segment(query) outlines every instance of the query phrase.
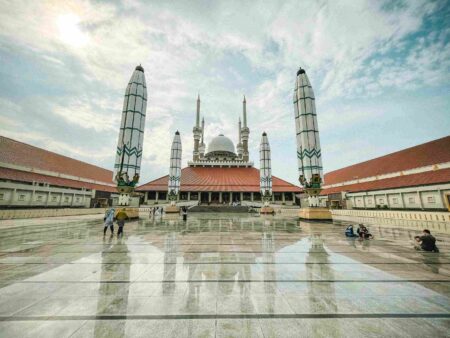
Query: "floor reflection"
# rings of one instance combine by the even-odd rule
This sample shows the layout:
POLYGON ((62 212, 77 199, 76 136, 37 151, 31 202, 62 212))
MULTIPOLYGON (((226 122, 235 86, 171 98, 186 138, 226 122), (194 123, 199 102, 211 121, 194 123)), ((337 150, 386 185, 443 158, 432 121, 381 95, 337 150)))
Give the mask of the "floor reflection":
MULTIPOLYGON (((127 314, 129 293, 129 283, 121 283, 124 281, 130 281, 130 276, 131 260, 128 254, 126 242, 123 237, 115 238, 111 236, 103 239, 103 248, 101 254, 101 264, 100 285, 98 293, 97 315, 127 314)), ((94 331, 94 337, 123 337, 125 334, 125 323, 117 323, 113 327, 106 321, 99 320, 95 322, 94 331)))
POLYGON ((415 231, 370 226, 374 241, 344 238, 344 227, 322 223, 308 223, 276 217, 256 217, 252 215, 190 214, 186 223, 174 215, 126 223, 124 238, 103 237, 101 225, 80 224, 76 229, 58 230, 56 235, 40 236, 24 230, 0 234, 0 312, 4 321, 0 321, 1 337, 18 337, 16 329, 27 323, 35 323, 36 315, 41 317, 33 335, 44 336, 45 328, 72 330, 58 336, 89 337, 134 337, 150 332, 156 336, 174 336, 177 332, 184 336, 262 336, 284 337, 283 333, 293 332, 294 336, 357 336, 354 328, 371 316, 373 320, 382 322, 391 319, 390 328, 369 324, 368 336, 380 333, 389 336, 396 332, 395 320, 411 318, 410 327, 418 320, 436 336, 443 332, 443 324, 436 319, 446 319, 450 310, 450 253, 449 236, 439 235, 440 254, 416 252, 412 247, 415 231), (347 315, 356 316, 351 321, 347 315))

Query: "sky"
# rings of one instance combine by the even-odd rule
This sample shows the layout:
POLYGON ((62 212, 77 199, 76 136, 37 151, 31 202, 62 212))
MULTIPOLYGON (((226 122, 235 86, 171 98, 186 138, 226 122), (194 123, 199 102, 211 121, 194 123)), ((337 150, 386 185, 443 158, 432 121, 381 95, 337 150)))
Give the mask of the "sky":
POLYGON ((259 145, 262 132, 267 131, 271 148, 273 174, 298 185, 294 115, 292 99, 296 73, 299 67, 305 68, 314 89, 324 168, 327 172, 442 137, 450 135, 450 2, 425 0, 397 1, 356 0, 210 1, 91 1, 87 0, 65 1, 0 1, 0 135, 8 137, 112 170, 125 89, 136 65, 143 64, 147 81, 148 99, 141 177, 142 183, 168 174, 171 142, 176 129, 181 132, 183 149, 183 167, 192 157, 193 144, 192 129, 194 125, 197 93, 201 95, 201 112, 205 119, 206 144, 221 132, 237 143, 237 119, 242 115, 242 98, 246 95, 251 159, 259 167, 259 145))

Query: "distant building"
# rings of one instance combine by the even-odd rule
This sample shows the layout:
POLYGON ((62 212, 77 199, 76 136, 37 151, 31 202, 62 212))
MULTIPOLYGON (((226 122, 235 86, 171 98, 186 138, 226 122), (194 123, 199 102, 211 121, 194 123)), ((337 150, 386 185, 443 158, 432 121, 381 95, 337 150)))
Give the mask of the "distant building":
POLYGON ((113 172, 108 170, 58 154, 1 136, 0 137, 0 208, 13 207, 17 208, 42 207, 87 207, 107 203, 111 197, 111 193, 117 192, 116 187, 112 180, 113 172))
MULTIPOLYGON (((192 161, 188 161, 188 167, 182 169, 179 199, 183 201, 200 201, 200 203, 227 204, 234 202, 251 201, 261 201, 260 186, 260 170, 253 167, 253 163, 249 159, 248 145, 250 130, 247 126, 246 99, 243 103, 243 120, 238 122, 238 135, 237 152, 232 141, 227 137, 221 134, 213 138, 206 147, 204 141, 204 120, 200 123, 200 98, 198 98, 196 120, 193 130, 194 145, 192 161)), ((139 186, 136 190, 144 193, 144 203, 151 204, 168 202, 168 175, 139 186)), ((297 195, 301 192, 301 188, 288 182, 282 180, 272 175, 272 188, 273 192, 272 203, 291 205, 296 203, 297 195)))
POLYGON ((321 195, 321 202, 333 208, 363 209, 434 210, 450 210, 450 136, 436 140, 337 170, 325 174, 325 181, 321 195))

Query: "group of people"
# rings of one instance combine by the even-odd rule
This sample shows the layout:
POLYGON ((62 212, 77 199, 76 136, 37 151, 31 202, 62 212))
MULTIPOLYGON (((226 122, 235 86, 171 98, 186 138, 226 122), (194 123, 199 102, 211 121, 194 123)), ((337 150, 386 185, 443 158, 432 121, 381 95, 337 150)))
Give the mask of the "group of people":
MULTIPOLYGON (((415 250, 430 252, 440 252, 436 244, 436 238, 430 234, 432 233, 428 229, 424 229, 422 235, 423 236, 415 236, 414 239, 419 244, 415 245, 415 250)), ((358 227, 355 235, 353 225, 349 225, 345 230, 345 237, 358 237, 361 239, 373 239, 373 235, 369 233, 367 227, 362 224, 358 224, 358 227)))
POLYGON ((114 233, 114 221, 117 221, 118 229, 117 237, 118 235, 118 237, 122 235, 123 235, 123 230, 125 223, 125 221, 129 219, 129 218, 124 208, 120 209, 117 214, 115 214, 115 210, 114 208, 110 208, 110 209, 106 211, 104 219, 104 229, 103 231, 105 236, 108 228, 110 228, 111 233, 111 237, 114 233))
POLYGON ((358 237, 361 239, 373 239, 373 235, 369 233, 369 231, 367 227, 362 224, 358 224, 358 227, 356 231, 356 235, 354 232, 353 225, 349 225, 346 229, 345 232, 345 236, 348 237, 358 237))
POLYGON ((163 207, 152 207, 150 210, 149 218, 153 218, 155 216, 163 216, 161 215, 165 212, 164 211, 163 207))

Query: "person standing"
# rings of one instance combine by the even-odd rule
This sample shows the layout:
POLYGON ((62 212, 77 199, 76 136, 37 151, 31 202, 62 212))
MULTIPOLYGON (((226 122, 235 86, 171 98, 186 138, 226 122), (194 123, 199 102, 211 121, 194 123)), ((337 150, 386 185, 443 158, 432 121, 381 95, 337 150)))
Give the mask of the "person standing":
POLYGON ((123 228, 125 224, 125 221, 129 218, 125 210, 125 208, 123 208, 117 213, 116 217, 118 226, 119 227, 117 236, 123 235, 123 228))
POLYGON ((113 220, 114 222, 114 216, 115 210, 114 208, 110 208, 105 214, 104 221, 104 237, 106 234, 107 228, 110 227, 111 233, 112 236, 114 232, 114 225, 113 220))
POLYGON ((187 208, 184 206, 182 209, 182 215, 183 221, 187 221, 187 208))

